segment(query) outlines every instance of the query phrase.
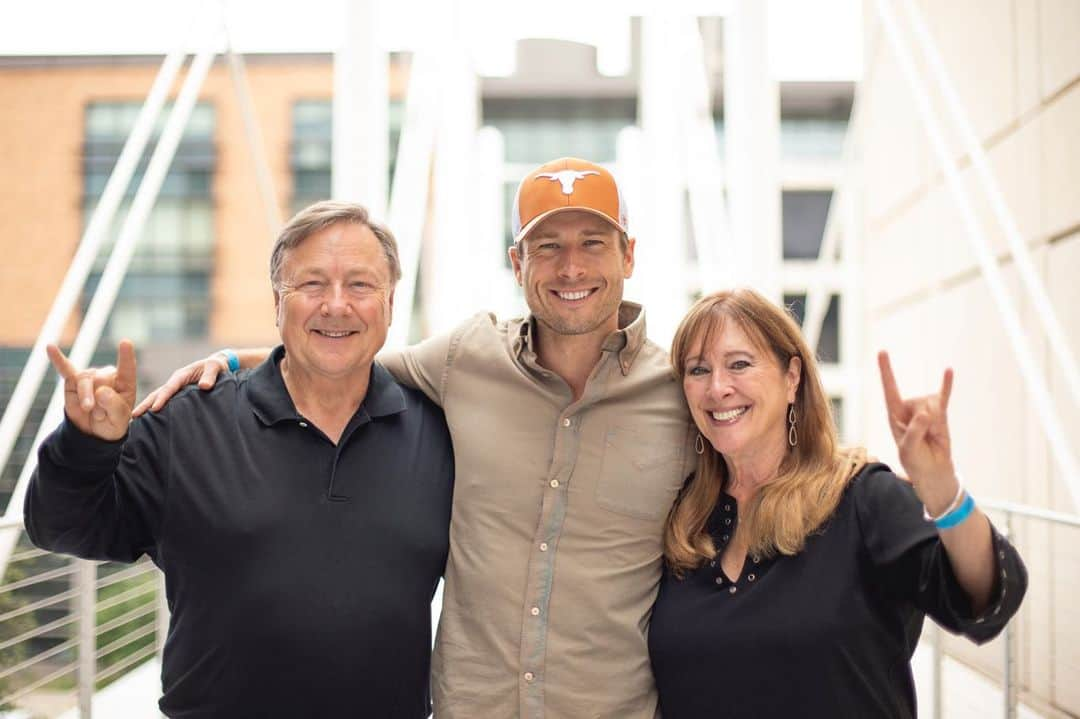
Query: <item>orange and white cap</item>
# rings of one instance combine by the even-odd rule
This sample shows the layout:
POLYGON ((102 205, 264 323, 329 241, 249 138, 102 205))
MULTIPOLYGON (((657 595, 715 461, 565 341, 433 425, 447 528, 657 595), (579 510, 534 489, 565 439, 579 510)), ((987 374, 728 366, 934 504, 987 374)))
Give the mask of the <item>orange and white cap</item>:
POLYGON ((567 157, 551 161, 530 172, 520 183, 513 204, 511 221, 515 244, 525 237, 539 222, 556 213, 568 210, 585 211, 602 217, 623 232, 628 232, 626 203, 613 175, 600 165, 580 159, 567 157))

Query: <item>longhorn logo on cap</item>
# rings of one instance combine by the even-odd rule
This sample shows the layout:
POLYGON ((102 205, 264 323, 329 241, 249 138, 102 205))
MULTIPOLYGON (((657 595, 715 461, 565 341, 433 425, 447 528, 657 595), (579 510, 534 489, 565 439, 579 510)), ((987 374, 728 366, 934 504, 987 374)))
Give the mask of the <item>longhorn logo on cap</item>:
POLYGON ((566 195, 572 195, 574 188, 574 183, 578 180, 590 175, 599 175, 600 173, 594 170, 583 171, 571 170, 567 169, 554 173, 541 173, 536 176, 537 179, 544 178, 554 181, 558 181, 561 185, 561 191, 566 195))

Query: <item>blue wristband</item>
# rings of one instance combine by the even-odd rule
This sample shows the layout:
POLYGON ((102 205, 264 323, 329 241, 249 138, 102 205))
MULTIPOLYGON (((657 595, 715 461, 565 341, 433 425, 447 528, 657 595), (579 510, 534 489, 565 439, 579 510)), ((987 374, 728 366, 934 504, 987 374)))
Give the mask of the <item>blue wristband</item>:
POLYGON ((957 526, 965 521, 970 515, 976 506, 972 496, 966 493, 964 499, 958 507, 933 522, 939 530, 949 529, 957 526))
POLYGON ((239 358, 234 350, 230 349, 223 349, 218 351, 226 358, 228 369, 232 372, 237 372, 241 367, 239 358))

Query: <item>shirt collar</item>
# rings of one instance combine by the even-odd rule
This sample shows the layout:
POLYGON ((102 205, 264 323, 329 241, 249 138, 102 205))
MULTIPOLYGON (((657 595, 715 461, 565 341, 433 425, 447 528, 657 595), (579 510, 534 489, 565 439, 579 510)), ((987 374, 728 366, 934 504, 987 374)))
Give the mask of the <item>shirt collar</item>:
MULTIPOLYGON (((253 370, 247 379, 248 391, 254 413, 263 423, 268 425, 287 420, 296 420, 299 415, 285 385, 280 369, 280 363, 285 354, 284 345, 275 347, 265 361, 253 370)), ((357 412, 366 412, 369 417, 376 418, 404 412, 406 408, 404 393, 385 368, 373 362, 367 393, 357 412)))
MULTIPOLYGON (((645 314, 642 305, 628 301, 622 301, 618 313, 618 329, 606 338, 602 347, 603 351, 617 353, 620 368, 624 376, 629 373, 636 358, 646 341, 646 331, 645 314)), ((535 355, 535 317, 530 315, 521 320, 517 320, 518 324, 510 334, 514 355, 519 356, 527 350, 535 355)))

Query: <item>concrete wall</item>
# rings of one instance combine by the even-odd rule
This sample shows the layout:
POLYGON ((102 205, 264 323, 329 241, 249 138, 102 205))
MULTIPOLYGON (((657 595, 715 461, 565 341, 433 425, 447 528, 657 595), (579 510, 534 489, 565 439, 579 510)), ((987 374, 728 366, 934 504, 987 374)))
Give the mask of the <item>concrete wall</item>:
MULTIPOLYGON (((956 382, 950 413, 955 460, 974 496, 1015 501, 1080 515, 1069 496, 1027 392, 991 294, 979 270, 958 211, 877 14, 875 2, 865 2, 866 64, 860 97, 859 140, 863 163, 861 194, 865 288, 862 306, 867 329, 860 363, 865 387, 866 443, 891 460, 896 455, 885 422, 873 352, 882 347, 891 349, 902 392, 917 394, 937 390, 944 366, 956 368, 956 382)), ((917 2, 975 129, 1074 350, 1080 354, 1080 42, 1080 3, 1075 0, 923 0, 917 2)), ((1020 673, 1026 701, 1049 714, 1080 713, 1080 616, 1075 598, 1080 581, 1080 529, 1053 529, 1036 522, 1017 522, 1018 543, 1031 571, 1029 593, 1020 618, 1020 673)), ((1068 393, 1058 361, 1053 358, 998 227, 952 126, 945 135, 953 156, 961 160, 963 178, 1022 320, 1041 375, 1046 378, 1075 456, 1080 454, 1080 411, 1068 393)), ((979 649, 960 641, 950 642, 950 651, 990 674, 1001 674, 1001 639, 979 649)), ((947 122, 943 101, 933 96, 939 124, 947 122)), ((913 37, 903 22, 905 44, 915 49, 913 37)), ((921 74, 929 82, 929 70, 919 59, 921 74)))

